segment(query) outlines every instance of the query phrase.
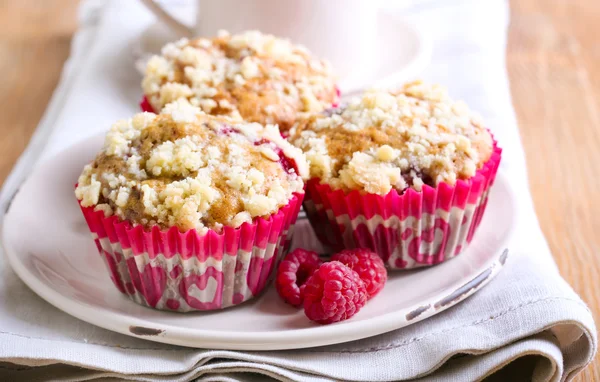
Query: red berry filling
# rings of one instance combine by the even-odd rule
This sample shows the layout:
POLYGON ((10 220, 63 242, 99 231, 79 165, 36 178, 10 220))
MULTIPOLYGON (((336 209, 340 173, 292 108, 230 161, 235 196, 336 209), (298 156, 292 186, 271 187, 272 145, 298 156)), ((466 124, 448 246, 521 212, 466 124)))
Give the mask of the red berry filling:
MULTIPOLYGON (((285 171, 289 173, 289 169, 294 169, 297 175, 299 173, 297 167, 295 160, 290 158, 286 157, 281 148, 274 146, 276 147, 271 147, 279 157, 279 162, 285 171)), ((259 146, 263 144, 268 144, 272 142, 266 139, 262 139, 254 142, 254 145, 259 146)))
POLYGON ((284 301, 294 306, 298 307, 302 305, 303 298, 302 296, 306 281, 319 267, 322 263, 316 252, 309 251, 302 249, 297 249, 288 254, 279 266, 275 282, 277 291, 284 301))
POLYGON ((332 105, 333 108, 335 108, 339 106, 341 98, 341 93, 340 89, 336 86, 335 88, 336 94, 336 100, 332 105))
POLYGON ((228 136, 232 133, 238 133, 240 132, 233 127, 229 125, 223 125, 220 131, 220 133, 225 135, 228 136))
POLYGON ((142 111, 147 112, 154 112, 154 110, 152 106, 149 102, 146 96, 145 95, 140 103, 140 107, 142 111))

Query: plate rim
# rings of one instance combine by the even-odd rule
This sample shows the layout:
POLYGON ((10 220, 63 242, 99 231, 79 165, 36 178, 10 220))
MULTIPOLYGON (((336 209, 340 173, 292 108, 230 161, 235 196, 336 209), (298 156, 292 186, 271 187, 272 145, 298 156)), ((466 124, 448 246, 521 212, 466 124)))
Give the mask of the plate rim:
MULTIPOLYGON (((66 313, 81 320, 102 328, 130 336, 163 343, 194 348, 206 348, 236 350, 279 350, 308 348, 342 343, 370 337, 408 326, 437 314, 463 301, 478 291, 494 278, 503 267, 516 221, 516 194, 505 175, 499 170, 496 180, 496 188, 500 182, 507 193, 512 207, 506 235, 499 242, 497 251, 482 265, 469 274, 470 277, 461 278, 426 301, 422 301, 408 308, 398 310, 367 319, 356 321, 349 320, 332 325, 317 325, 307 328, 270 332, 259 331, 247 332, 235 332, 219 330, 183 328, 167 324, 154 322, 116 312, 108 312, 99 306, 71 299, 43 282, 31 272, 7 244, 5 220, 10 214, 10 204, 1 218, 0 228, 2 232, 0 247, 4 251, 9 264, 21 280, 35 293, 47 302, 66 313), (418 307, 431 306, 486 273, 490 272, 481 282, 445 305, 435 309, 426 309, 411 319, 407 319, 406 315, 413 312, 418 307)), ((36 166, 14 195, 13 200, 21 191, 46 166, 36 166)), ((98 139, 100 134, 83 140, 57 153, 48 162, 75 147, 98 139)))

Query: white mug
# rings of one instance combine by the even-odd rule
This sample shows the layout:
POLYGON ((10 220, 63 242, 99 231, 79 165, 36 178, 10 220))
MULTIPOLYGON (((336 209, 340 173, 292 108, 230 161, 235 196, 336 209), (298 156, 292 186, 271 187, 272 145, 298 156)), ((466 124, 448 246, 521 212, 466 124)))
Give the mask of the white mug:
POLYGON ((162 21, 179 35, 189 37, 193 36, 206 37, 216 36, 219 30, 226 30, 233 34, 249 30, 255 30, 290 39, 292 42, 306 46, 316 56, 329 60, 340 79, 351 77, 359 77, 371 68, 377 30, 377 16, 379 5, 377 0, 197 0, 198 9, 195 26, 187 26, 171 16, 154 0, 142 0, 145 5, 162 21))

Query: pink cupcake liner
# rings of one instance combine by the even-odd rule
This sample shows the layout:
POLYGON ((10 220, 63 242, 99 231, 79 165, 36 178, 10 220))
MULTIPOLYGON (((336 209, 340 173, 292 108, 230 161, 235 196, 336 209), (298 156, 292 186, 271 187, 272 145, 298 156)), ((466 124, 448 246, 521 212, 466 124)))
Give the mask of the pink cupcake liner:
POLYGON ((94 207, 81 207, 82 211, 98 249, 114 284, 119 291, 139 304, 157 309, 184 312, 222 309, 242 303, 260 294, 273 277, 278 264, 289 248, 294 224, 302 203, 303 194, 295 194, 288 204, 266 219, 257 217, 252 224, 245 223, 239 228, 224 227, 223 234, 210 230, 202 236, 195 230, 181 232, 175 227, 163 231, 157 226, 145 230, 141 225, 133 227, 128 221, 122 221, 116 216, 106 217, 102 211, 94 211, 94 207))
POLYGON ((480 223, 485 210, 489 191, 494 182, 501 159, 501 150, 494 141, 493 152, 490 158, 470 180, 458 180, 454 186, 442 183, 435 187, 424 185, 421 192, 410 189, 400 195, 395 189, 384 196, 372 194, 361 194, 358 190, 347 193, 341 190, 332 190, 328 184, 320 184, 320 180, 316 178, 309 180, 306 186, 306 196, 304 202, 304 209, 319 240, 332 251, 338 251, 345 248, 369 248, 377 252, 390 269, 407 269, 438 264, 461 253, 471 241, 480 223))

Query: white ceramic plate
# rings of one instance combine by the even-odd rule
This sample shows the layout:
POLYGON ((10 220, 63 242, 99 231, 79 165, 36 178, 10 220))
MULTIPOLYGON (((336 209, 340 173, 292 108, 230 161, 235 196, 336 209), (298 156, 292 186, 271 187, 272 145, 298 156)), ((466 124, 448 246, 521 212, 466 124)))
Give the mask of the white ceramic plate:
MULTIPOLYGON (((140 306, 120 294, 113 285, 92 240, 73 193, 73 187, 84 164, 90 161, 102 144, 102 137, 98 136, 79 143, 40 165, 32 172, 13 199, 5 218, 2 242, 12 267, 28 286, 51 304, 80 319, 110 330, 155 341, 193 347, 250 350, 265 350, 309 347, 350 341, 375 335, 409 325, 438 313, 472 295, 496 275, 506 261, 508 240, 514 223, 514 198, 506 180, 499 176, 492 191, 485 216, 475 238, 466 252, 447 262, 434 267, 408 272, 393 272, 382 292, 372 300, 353 318, 333 325, 321 326, 312 323, 299 311, 283 303, 272 288, 260 298, 231 309, 206 313, 175 313, 158 311, 140 306)), ((299 222, 295 245, 316 241, 307 223, 305 219, 299 222)))

